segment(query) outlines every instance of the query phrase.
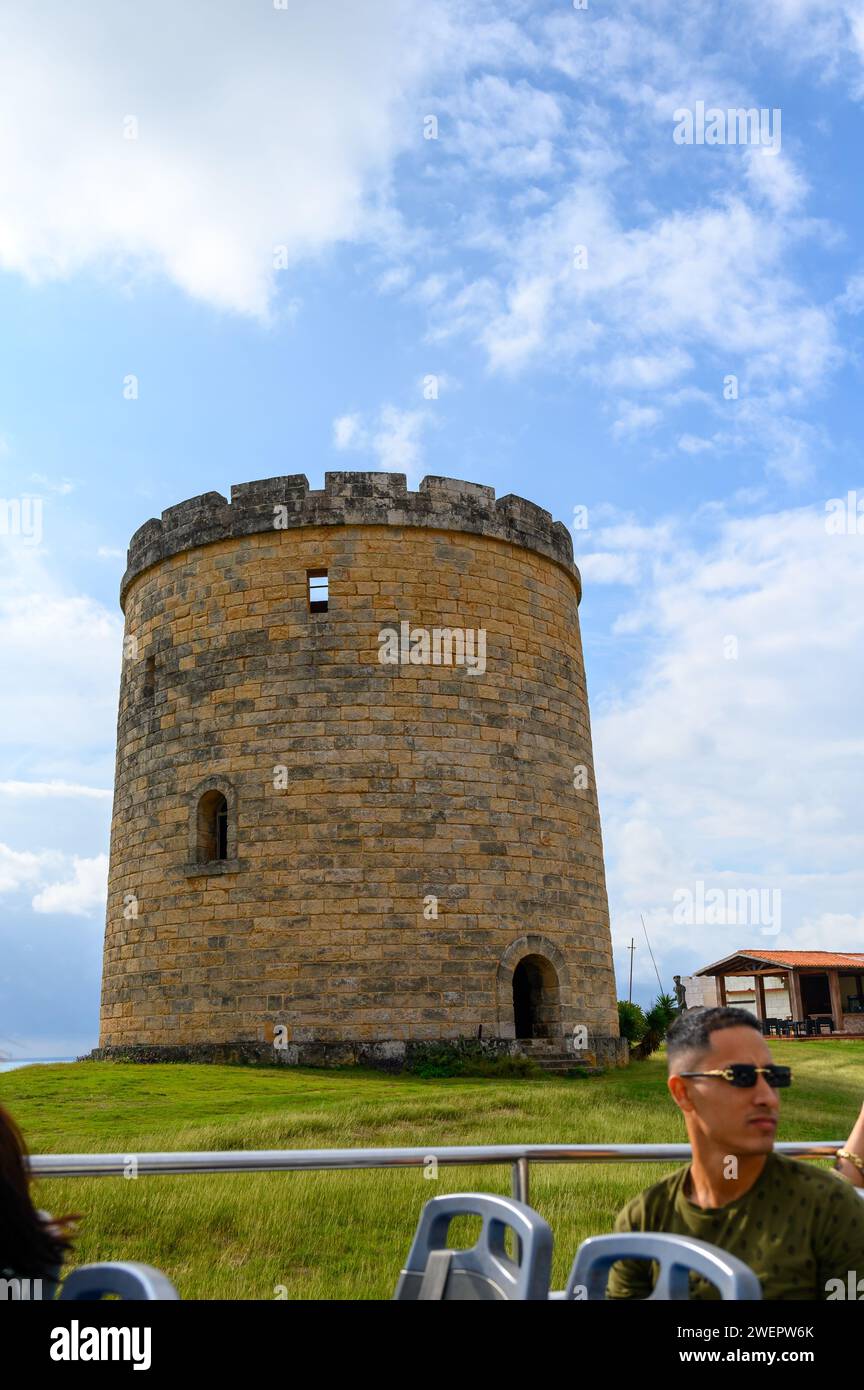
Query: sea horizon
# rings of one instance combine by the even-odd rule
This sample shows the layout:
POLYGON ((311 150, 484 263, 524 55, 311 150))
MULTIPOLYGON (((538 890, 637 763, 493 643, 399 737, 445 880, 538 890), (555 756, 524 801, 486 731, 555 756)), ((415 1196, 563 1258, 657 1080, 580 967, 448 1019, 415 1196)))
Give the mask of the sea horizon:
POLYGON ((70 1063, 77 1059, 73 1056, 65 1056, 63 1057, 38 1057, 7 1059, 0 1060, 0 1072, 8 1072, 28 1065, 47 1064, 70 1063))

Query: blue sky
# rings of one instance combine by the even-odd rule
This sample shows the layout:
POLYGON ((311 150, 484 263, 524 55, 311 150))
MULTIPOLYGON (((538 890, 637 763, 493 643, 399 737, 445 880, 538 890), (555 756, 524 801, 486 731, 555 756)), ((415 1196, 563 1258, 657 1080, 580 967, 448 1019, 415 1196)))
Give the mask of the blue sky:
POLYGON ((627 941, 636 935, 635 997, 646 1002, 657 989, 639 918, 644 913, 664 983, 740 946, 864 949, 861 801, 864 535, 828 533, 825 503, 864 486, 860 457, 864 288, 860 155, 864 126, 864 6, 851 0, 628 4, 344 2, 150 4, 92 3, 84 16, 54 1, 9 7, 0 60, 0 498, 42 500, 42 538, 0 533, 0 1050, 68 1054, 95 1044, 121 627, 117 593, 129 536, 148 517, 193 494, 280 473, 369 468, 464 477, 536 500, 566 522, 584 505, 589 525, 574 532, 618 975, 626 989, 627 941), (675 111, 705 107, 780 110, 781 148, 675 143, 675 111), (709 889, 780 889, 783 925, 676 923, 675 894, 702 881, 709 889))

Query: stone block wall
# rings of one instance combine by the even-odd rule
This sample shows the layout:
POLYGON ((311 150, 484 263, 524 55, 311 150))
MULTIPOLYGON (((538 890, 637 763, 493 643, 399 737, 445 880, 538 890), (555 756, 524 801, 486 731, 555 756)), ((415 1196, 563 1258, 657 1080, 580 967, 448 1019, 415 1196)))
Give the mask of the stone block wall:
POLYGON ((578 614, 580 585, 567 530, 531 503, 470 484, 427 478, 413 494, 397 474, 329 474, 323 492, 310 492, 304 478, 279 478, 232 488, 232 502, 212 493, 170 509, 135 533, 122 586, 127 640, 120 699, 103 982, 101 1045, 110 1049, 271 1042, 275 1028, 295 1044, 369 1043, 469 1036, 514 1038, 513 975, 525 956, 540 957, 556 971, 555 1030, 564 1036, 581 1024, 600 1040, 618 1034, 601 837, 578 614), (446 665, 381 664, 379 633, 407 620, 413 628, 484 629, 487 659, 483 673, 446 665), (195 861, 195 814, 203 793, 221 789, 228 804, 228 857, 205 865, 195 861), (322 568, 329 575, 329 611, 310 612, 306 575, 322 568), (578 767, 587 769, 587 786, 573 786, 578 767))

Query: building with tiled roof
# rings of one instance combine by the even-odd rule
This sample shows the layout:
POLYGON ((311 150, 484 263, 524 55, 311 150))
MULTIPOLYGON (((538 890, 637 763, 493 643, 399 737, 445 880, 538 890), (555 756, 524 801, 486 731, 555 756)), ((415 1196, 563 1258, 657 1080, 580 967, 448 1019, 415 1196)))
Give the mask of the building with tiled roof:
POLYGON ((682 979, 687 1007, 710 1005, 739 1005, 752 1010, 768 1031, 772 1020, 789 1025, 792 1036, 816 1036, 826 1033, 864 1037, 864 952, 776 950, 760 948, 742 948, 682 979))

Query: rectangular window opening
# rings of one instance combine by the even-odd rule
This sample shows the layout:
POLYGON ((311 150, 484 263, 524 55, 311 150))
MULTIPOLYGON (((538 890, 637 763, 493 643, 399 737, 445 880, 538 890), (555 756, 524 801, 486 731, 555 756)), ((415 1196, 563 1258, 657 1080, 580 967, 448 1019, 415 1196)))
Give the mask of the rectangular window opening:
POLYGON ((155 657, 149 655, 145 660, 143 694, 145 701, 152 701, 155 693, 155 657))
POLYGON ((327 569, 307 570, 307 588, 309 611, 315 613, 320 613, 328 611, 329 598, 328 575, 327 569))

